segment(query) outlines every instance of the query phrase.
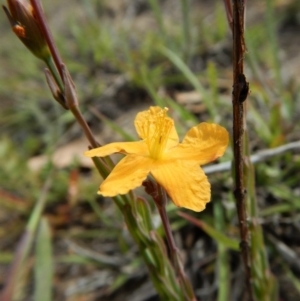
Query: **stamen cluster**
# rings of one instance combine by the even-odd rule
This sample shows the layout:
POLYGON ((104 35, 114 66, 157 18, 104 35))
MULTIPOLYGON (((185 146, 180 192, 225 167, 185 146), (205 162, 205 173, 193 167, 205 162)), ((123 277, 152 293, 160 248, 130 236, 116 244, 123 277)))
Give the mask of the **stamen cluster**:
POLYGON ((148 147, 149 153, 151 158, 156 159, 154 160, 162 159, 166 149, 169 136, 171 130, 173 126, 173 122, 168 116, 167 118, 167 113, 168 109, 164 108, 154 114, 148 109, 147 116, 147 122, 145 122, 145 137, 147 137, 145 141, 148 147))

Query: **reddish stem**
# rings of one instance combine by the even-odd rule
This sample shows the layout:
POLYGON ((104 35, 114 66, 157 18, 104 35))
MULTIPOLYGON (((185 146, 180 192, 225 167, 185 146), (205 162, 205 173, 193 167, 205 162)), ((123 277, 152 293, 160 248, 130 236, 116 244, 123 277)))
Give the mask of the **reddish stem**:
POLYGON ((166 236, 167 241, 170 252, 171 260, 175 270, 182 284, 185 289, 186 298, 190 301, 195 301, 197 300, 195 296, 190 282, 185 273, 181 258, 180 253, 176 245, 172 232, 166 210, 167 196, 165 190, 157 183, 158 194, 156 198, 154 198, 157 207, 161 218, 166 236))
POLYGON ((233 29, 233 19, 232 10, 231 1, 229 0, 223 0, 224 2, 226 13, 228 23, 232 32, 233 29))
POLYGON ((51 53, 57 69, 60 75, 62 80, 63 80, 63 74, 62 67, 61 67, 63 63, 59 53, 57 49, 53 38, 50 30, 48 26, 48 23, 44 14, 43 11, 42 7, 39 0, 30 0, 31 4, 32 5, 34 10, 35 16, 40 26, 46 40, 51 53))
POLYGON ((244 114, 244 103, 247 97, 249 87, 243 72, 245 47, 244 36, 244 0, 233 0, 233 82, 233 120, 233 137, 234 159, 235 183, 235 189, 234 193, 236 201, 237 213, 238 215, 241 241, 240 245, 242 257, 246 275, 246 285, 250 301, 254 301, 251 282, 251 261, 248 240, 248 229, 246 209, 245 198, 246 191, 244 187, 243 154, 244 114))

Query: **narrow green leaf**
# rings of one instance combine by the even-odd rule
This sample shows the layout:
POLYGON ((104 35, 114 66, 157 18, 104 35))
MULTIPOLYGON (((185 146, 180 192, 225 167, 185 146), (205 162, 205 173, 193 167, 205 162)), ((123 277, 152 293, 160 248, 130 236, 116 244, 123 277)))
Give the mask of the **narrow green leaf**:
POLYGON ((212 100, 211 96, 202 85, 197 77, 183 61, 178 55, 169 49, 163 46, 161 46, 160 48, 159 46, 159 51, 163 54, 180 70, 190 83, 195 89, 203 98, 203 101, 206 106, 212 120, 216 118, 218 114, 216 112, 214 104, 212 100))
POLYGON ((176 102, 172 99, 170 98, 166 98, 166 102, 167 106, 173 109, 176 113, 180 114, 180 118, 186 123, 184 124, 191 123, 191 126, 198 123, 199 122, 197 118, 192 113, 176 102))
POLYGON ((285 204, 279 204, 271 206, 268 207, 261 210, 260 212, 260 216, 264 217, 266 216, 278 214, 287 212, 291 212, 291 211, 295 210, 295 206, 291 205, 293 204, 283 203, 285 204))
POLYGON ((181 11, 183 22, 181 22, 182 24, 182 46, 186 59, 188 59, 190 58, 191 50, 191 31, 190 12, 190 0, 181 0, 181 11))
POLYGON ((250 107, 249 114, 249 119, 251 119, 257 131, 256 131, 260 138, 266 142, 266 143, 270 143, 272 140, 272 134, 269 128, 269 126, 265 118, 258 112, 254 106, 249 104, 249 109, 250 107))
POLYGON ((35 263, 34 268, 35 280, 34 301, 52 301, 52 287, 53 269, 52 248, 50 228, 46 219, 42 218, 40 222, 39 229, 37 235, 35 253, 35 263))
POLYGON ((135 203, 134 202, 135 208, 141 219, 141 222, 147 231, 149 232, 153 230, 153 226, 152 222, 151 211, 150 207, 146 200, 140 197, 137 197, 135 203))
POLYGON ((134 141, 135 139, 133 136, 126 131, 120 126, 113 121, 108 118, 102 114, 101 115, 98 111, 97 113, 97 117, 115 132, 119 134, 124 140, 129 141, 134 141))
POLYGON ((155 17, 158 24, 160 33, 163 38, 166 39, 166 33, 164 25, 164 19, 162 13, 162 11, 159 5, 159 1, 157 0, 148 0, 150 6, 153 12, 155 17))
POLYGON ((287 276, 291 281, 298 292, 300 293, 300 280, 296 277, 288 266, 285 266, 285 269, 287 276))
POLYGON ((179 215, 200 228, 216 241, 222 244, 226 247, 233 250, 238 251, 239 251, 239 243, 236 239, 230 238, 222 233, 223 232, 218 231, 208 224, 193 217, 187 214, 182 212, 178 212, 178 216, 179 215))
MULTIPOLYGON (((51 179, 51 173, 50 173, 44 185, 43 189, 39 198, 31 214, 25 230, 22 235, 21 239, 19 240, 12 264, 6 278, 6 284, 0 296, 0 299, 4 301, 10 301, 15 293, 17 285, 19 282, 19 278, 24 268, 24 263, 25 263, 32 246, 37 228, 47 199, 48 192, 50 188, 52 180, 51 179)), ((17 293, 22 293, 21 291, 17 293)))
MULTIPOLYGON (((218 243, 218 256, 217 260, 218 272, 219 287, 218 292, 217 301, 225 301, 229 300, 230 280, 229 274, 230 276, 229 260, 228 256, 227 249, 222 243, 218 243)), ((214 221, 216 230, 221 231, 223 230, 225 226, 223 210, 222 206, 220 202, 214 202, 213 213, 214 211, 214 221)))

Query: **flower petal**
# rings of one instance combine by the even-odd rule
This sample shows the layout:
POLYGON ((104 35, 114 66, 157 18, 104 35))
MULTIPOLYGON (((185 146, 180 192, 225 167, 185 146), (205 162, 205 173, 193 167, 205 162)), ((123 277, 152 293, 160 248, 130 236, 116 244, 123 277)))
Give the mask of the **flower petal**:
POLYGON ((171 150, 168 155, 168 159, 177 159, 182 160, 195 161, 199 164, 202 165, 212 161, 218 158, 223 155, 227 147, 229 139, 228 133, 226 129, 216 124, 200 123, 199 125, 191 128, 187 133, 182 143, 175 148, 171 150))
POLYGON ((166 123, 162 122, 163 117, 171 123, 171 128, 168 129, 168 133, 164 133, 169 136, 167 138, 168 140, 166 144, 166 150, 179 144, 179 139, 174 123, 173 119, 167 116, 166 115, 167 108, 163 109, 157 106, 153 106, 148 109, 150 110, 143 111, 138 113, 135 119, 135 127, 138 134, 140 138, 144 139, 148 139, 156 135, 153 134, 158 131, 161 125, 166 123))
POLYGON ((148 152, 148 149, 146 144, 142 141, 137 141, 139 142, 121 142, 111 143, 101 147, 90 150, 85 152, 84 155, 88 157, 93 157, 97 156, 100 157, 104 157, 111 154, 116 153, 130 154, 134 154, 142 156, 147 156, 148 152))
POLYGON ((206 176, 201 168, 197 165, 190 162, 178 161, 167 164, 160 164, 151 169, 151 174, 155 179, 167 192, 171 199, 177 206, 187 208, 198 212, 205 209, 206 203, 210 201, 210 184, 208 181, 206 176))
POLYGON ((146 178, 150 170, 153 160, 144 157, 132 155, 128 155, 121 160, 115 167, 110 174, 104 181, 100 186, 98 193, 104 196, 115 196, 119 194, 126 194, 131 190, 136 188, 142 185, 142 183, 146 178))

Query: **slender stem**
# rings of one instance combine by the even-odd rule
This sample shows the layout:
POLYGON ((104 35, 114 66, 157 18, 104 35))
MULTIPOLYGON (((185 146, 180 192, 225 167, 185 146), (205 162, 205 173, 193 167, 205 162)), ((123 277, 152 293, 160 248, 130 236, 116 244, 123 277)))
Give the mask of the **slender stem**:
MULTIPOLYGON (((89 126, 83 116, 77 103, 77 99, 74 101, 70 99, 66 99, 67 104, 69 109, 81 127, 92 148, 96 148, 100 146, 100 145, 96 140, 89 126)), ((104 179, 105 178, 106 178, 109 173, 114 166, 114 165, 110 157, 103 158, 95 157, 94 156, 93 161, 97 169, 104 179)), ((66 93, 65 97, 70 97, 70 98, 75 95, 67 93, 66 93)))
POLYGON ((92 133, 90 128, 84 118, 80 110, 79 110, 78 106, 73 106, 75 107, 69 107, 70 110, 73 114, 76 119, 80 125, 84 133, 92 147, 95 148, 99 147, 99 143, 96 140, 92 133))
POLYGON ((57 72, 57 70, 54 64, 51 55, 45 62, 51 73, 61 92, 63 93, 64 90, 63 83, 57 72))
MULTIPOLYGON (((73 88, 73 83, 71 78, 66 68, 63 63, 58 50, 54 41, 46 19, 44 14, 39 0, 30 0, 35 12, 36 17, 42 30, 55 63, 56 68, 60 74, 61 80, 60 80, 54 67, 52 59, 45 62, 47 65, 56 82, 62 93, 64 93, 66 98, 69 97, 70 99, 66 101, 70 110, 80 125, 91 146, 94 148, 96 148, 100 146, 96 140, 90 128, 84 118, 79 108, 76 94, 75 89, 75 85, 73 88), (70 89, 71 93, 70 95, 66 95, 64 85, 67 84, 70 89), (67 74, 69 78, 64 78, 67 74), (68 83, 64 82, 68 79, 68 83)), ((106 178, 109 168, 104 170, 103 166, 107 166, 112 167, 113 163, 111 159, 107 158, 100 163, 100 158, 95 158, 94 162, 101 175, 106 178)))
MULTIPOLYGON (((75 118, 81 127, 92 148, 96 148, 100 146, 100 145, 96 140, 89 126, 83 116, 80 110, 76 91, 75 86, 69 73, 65 65, 62 65, 64 88, 65 93, 64 95, 67 107, 72 113, 75 118)), ((106 178, 109 173, 114 166, 114 164, 110 157, 103 158, 93 157, 93 161, 96 167, 103 178, 106 178)))
MULTIPOLYGON (((53 63, 52 59, 45 62, 47 65, 54 78, 62 93, 64 93, 65 89, 62 82, 64 82, 64 73, 66 71, 58 50, 54 41, 45 16, 44 14, 39 0, 30 0, 35 12, 35 14, 44 35, 53 58, 57 69, 62 80, 59 79, 53 63)), ((80 125, 84 133, 92 147, 95 148, 100 146, 96 140, 90 128, 84 118, 76 102, 74 105, 68 105, 68 107, 80 125)), ((107 159, 107 164, 103 162, 100 163, 98 158, 95 158, 94 162, 99 171, 102 176, 107 176, 107 171, 104 170, 103 165, 112 165, 111 159, 107 159)), ((68 104, 72 103, 72 99, 68 104)))
POLYGON ((49 48, 54 60, 56 67, 60 74, 61 78, 63 78, 62 65, 62 60, 58 51, 50 30, 48 26, 48 23, 44 14, 43 11, 42 7, 39 0, 30 0, 32 6, 33 6, 35 14, 45 38, 47 42, 49 48))
MULTIPOLYGON (((69 106, 70 111, 72 112, 77 121, 80 125, 92 148, 96 148, 101 146, 96 140, 91 130, 83 116, 78 106, 69 106)), ((98 170, 100 171, 99 167, 100 169, 101 167, 101 172, 100 174, 105 178, 108 176, 109 172, 113 169, 115 165, 111 158, 108 156, 104 158, 102 158, 94 157, 94 163, 98 170), (102 163, 99 162, 100 159, 102 163)))
POLYGON ((159 184, 158 186, 158 190, 160 198, 160 204, 156 204, 162 221, 166 236, 167 241, 170 251, 172 262, 174 262, 174 258, 176 253, 177 253, 177 249, 168 218, 166 211, 167 196, 165 191, 159 184))
POLYGON ((244 122, 244 102, 247 97, 249 88, 243 70, 245 48, 244 35, 244 0, 233 0, 233 80, 234 78, 233 87, 233 137, 234 159, 235 183, 235 189, 234 193, 236 201, 237 212, 239 221, 240 235, 241 238, 240 247, 246 275, 246 285, 250 301, 254 301, 251 283, 251 263, 248 240, 248 229, 245 198, 246 191, 244 187, 243 154, 243 146, 244 122))
POLYGON ((233 17, 232 12, 231 1, 229 0, 223 0, 224 2, 226 12, 227 20, 231 30, 233 30, 233 17))
POLYGON ((197 301, 193 291, 192 286, 188 278, 185 273, 179 251, 176 245, 172 232, 166 210, 167 196, 165 190, 157 183, 158 192, 158 196, 155 202, 159 212, 163 225, 168 245, 170 251, 171 261, 176 272, 184 288, 187 300, 192 301, 197 301))

